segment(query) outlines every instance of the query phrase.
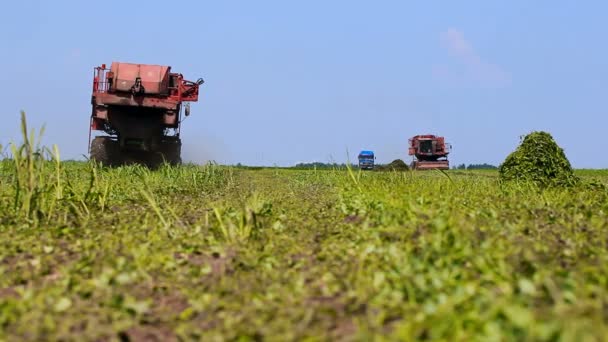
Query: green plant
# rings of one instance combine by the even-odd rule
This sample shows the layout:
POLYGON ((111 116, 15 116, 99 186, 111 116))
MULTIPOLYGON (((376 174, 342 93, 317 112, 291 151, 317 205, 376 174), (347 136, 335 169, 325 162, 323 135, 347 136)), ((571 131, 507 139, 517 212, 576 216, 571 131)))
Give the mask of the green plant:
POLYGON ((155 170, 134 166, 107 168, 88 162, 60 161, 57 149, 41 159, 22 146, 17 165, 12 158, 0 162, 0 340, 136 340, 141 339, 228 340, 602 340, 608 333, 606 318, 608 254, 605 237, 608 233, 608 170, 575 170, 574 175, 584 181, 594 179, 598 186, 546 187, 541 191, 525 182, 500 182, 497 170, 426 172, 358 172, 350 167, 304 170, 274 168, 240 169, 213 164, 173 166, 165 165, 155 170))
POLYGON ((14 180, 13 184, 14 192, 13 208, 17 216, 32 220, 36 220, 43 216, 51 216, 57 200, 61 198, 62 186, 58 178, 52 179, 46 178, 48 166, 47 159, 51 157, 55 162, 56 175, 60 173, 59 151, 55 145, 52 152, 40 145, 40 139, 45 131, 43 127, 37 135, 33 129, 30 133, 27 126, 26 113, 21 111, 21 131, 23 142, 18 145, 11 143, 10 147, 13 167, 14 167, 14 180))
POLYGON ((557 186, 568 186, 575 185, 578 180, 574 174, 571 166, 562 149, 557 144, 549 133, 543 132, 532 132, 524 137, 519 147, 505 159, 499 168, 500 179, 503 181, 519 181, 526 182, 540 187, 557 186))

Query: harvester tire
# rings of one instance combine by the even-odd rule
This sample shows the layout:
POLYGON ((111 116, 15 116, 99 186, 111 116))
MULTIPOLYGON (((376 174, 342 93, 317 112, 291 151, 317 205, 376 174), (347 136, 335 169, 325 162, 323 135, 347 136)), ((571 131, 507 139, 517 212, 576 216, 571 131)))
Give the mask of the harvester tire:
POLYGON ((120 165, 121 161, 119 147, 117 142, 113 140, 109 137, 95 137, 91 144, 90 159, 100 163, 106 166, 113 166, 120 165))
POLYGON ((166 141, 162 143, 161 151, 160 152, 161 160, 171 165, 178 165, 182 163, 181 156, 181 141, 177 140, 169 140, 171 141, 166 141))

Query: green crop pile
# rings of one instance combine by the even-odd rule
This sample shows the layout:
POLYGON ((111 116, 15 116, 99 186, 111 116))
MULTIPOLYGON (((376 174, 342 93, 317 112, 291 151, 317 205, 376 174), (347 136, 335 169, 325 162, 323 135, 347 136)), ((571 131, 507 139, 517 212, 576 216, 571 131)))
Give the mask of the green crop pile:
MULTIPOLYGON (((514 183, 500 184, 497 171, 443 172, 364 172, 349 168, 345 170, 241 169, 211 165, 164 166, 154 171, 135 166, 104 168, 86 162, 60 162, 58 149, 46 150, 27 133, 25 142, 12 148, 8 159, 0 160, 0 341, 94 340, 123 341, 321 340, 562 341, 602 341, 608 334, 608 193, 602 188, 574 187, 538 189, 514 183)), ((575 171, 583 179, 594 177, 604 184, 608 183, 608 171, 575 171)))
POLYGON ((376 169, 376 170, 383 171, 405 171, 409 170, 409 166, 402 160, 401 159, 397 159, 395 160, 394 160, 390 163, 386 165, 379 165, 376 169))
POLYGON ((549 133, 540 131, 542 132, 533 132, 525 136, 517 149, 508 156, 499 168, 499 173, 501 181, 520 181, 532 183, 540 187, 559 186, 569 186, 577 184, 578 178, 575 176, 571 166, 562 148, 560 148, 549 133))

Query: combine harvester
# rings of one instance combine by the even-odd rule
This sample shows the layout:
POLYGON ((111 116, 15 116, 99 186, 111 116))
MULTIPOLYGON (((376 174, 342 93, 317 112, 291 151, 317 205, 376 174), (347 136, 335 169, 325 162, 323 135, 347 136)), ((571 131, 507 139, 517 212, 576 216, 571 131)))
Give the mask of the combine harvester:
POLYGON ((418 170, 423 170, 436 169, 445 170, 449 169, 449 162, 447 157, 451 150, 451 145, 445 142, 444 137, 440 137, 433 135, 417 135, 410 139, 409 140, 409 155, 415 157, 411 164, 411 169, 418 170))
POLYGON ((138 163, 150 166, 157 166, 164 161, 174 165, 181 163, 181 149, 180 128, 182 113, 187 117, 190 113, 189 102, 198 102, 199 86, 204 82, 201 78, 196 82, 186 81, 180 73, 172 73, 170 66, 149 65, 114 62, 108 70, 105 64, 95 68, 94 74, 92 100, 92 114, 89 135, 89 148, 90 158, 106 165, 115 166, 130 163, 138 163), (106 135, 96 137, 91 141, 91 131, 103 131, 106 135))

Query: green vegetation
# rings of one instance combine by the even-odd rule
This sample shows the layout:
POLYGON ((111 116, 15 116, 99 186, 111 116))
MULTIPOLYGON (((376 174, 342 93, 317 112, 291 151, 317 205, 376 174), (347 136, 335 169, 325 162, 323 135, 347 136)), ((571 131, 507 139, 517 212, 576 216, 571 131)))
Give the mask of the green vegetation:
POLYGON ((570 163, 566 157, 563 149, 559 147, 550 134, 545 132, 532 132, 524 137, 519 147, 507 157, 505 161, 500 165, 499 172, 501 180, 506 181, 517 181, 530 183, 540 187, 555 186, 567 186, 576 185, 578 178, 574 174, 570 163))
MULTIPOLYGON (((146 340, 153 336, 160 340, 254 340, 339 339, 368 340, 379 336, 395 340, 601 340, 608 335, 606 312, 608 297, 608 192, 602 187, 536 189, 520 183, 500 184, 496 171, 362 172, 350 168, 343 170, 236 169, 214 165, 173 167, 166 166, 154 171, 139 167, 101 168, 93 163, 58 162, 59 153, 45 150, 28 138, 24 145, 12 148, 12 159, 0 160, 0 340, 146 340)), ((577 176, 608 184, 608 171, 584 171, 577 176)))
POLYGON ((490 170, 498 169, 499 168, 495 166, 490 164, 484 163, 482 164, 469 164, 468 166, 464 164, 462 164, 453 167, 454 169, 463 170, 490 170))
POLYGON ((409 167, 404 161, 400 159, 395 159, 397 160, 393 160, 391 163, 384 165, 376 165, 375 169, 373 170, 380 171, 408 171, 409 167))
POLYGON ((312 163, 298 163, 292 168, 297 169, 306 169, 310 170, 319 169, 344 169, 346 168, 346 164, 331 163, 315 162, 310 162, 312 163))

